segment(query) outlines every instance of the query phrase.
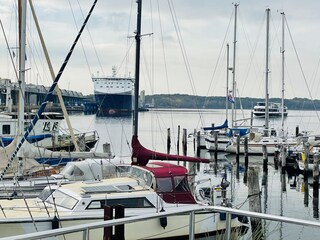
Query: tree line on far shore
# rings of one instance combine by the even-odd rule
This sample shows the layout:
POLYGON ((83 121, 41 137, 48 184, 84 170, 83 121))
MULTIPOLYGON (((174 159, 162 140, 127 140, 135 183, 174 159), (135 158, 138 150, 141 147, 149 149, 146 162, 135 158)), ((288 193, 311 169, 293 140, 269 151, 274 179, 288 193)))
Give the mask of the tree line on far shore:
MULTIPOLYGON (((226 109, 226 98, 221 96, 213 97, 198 96, 183 94, 157 94, 153 95, 146 95, 145 100, 146 106, 153 102, 155 108, 171 108, 194 109, 226 109)), ((284 99, 285 106, 287 106, 289 110, 320 110, 320 100, 312 100, 305 98, 294 98, 292 99, 284 99)), ((257 102, 263 102, 266 100, 263 98, 252 98, 246 97, 244 98, 239 98, 235 99, 235 107, 238 109, 253 109, 257 102)), ((281 98, 270 98, 268 102, 274 102, 281 103, 281 98)), ((229 101, 229 107, 231 108, 231 104, 229 101)))

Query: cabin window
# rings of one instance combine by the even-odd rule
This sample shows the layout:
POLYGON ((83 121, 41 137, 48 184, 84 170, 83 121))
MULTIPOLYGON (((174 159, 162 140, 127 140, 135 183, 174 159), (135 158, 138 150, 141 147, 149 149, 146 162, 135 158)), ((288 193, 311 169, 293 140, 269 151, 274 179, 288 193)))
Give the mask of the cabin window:
POLYGON ((48 202, 55 205, 63 207, 70 210, 74 208, 78 201, 78 200, 70 196, 63 192, 62 192, 57 189, 47 200, 46 202, 48 202), (54 201, 53 199, 54 197, 54 201))
POLYGON ((44 201, 53 193, 55 189, 51 188, 46 188, 39 194, 38 198, 43 201, 44 201))
POLYGON ((90 203, 87 208, 88 209, 100 209, 104 207, 105 206, 111 206, 122 205, 126 208, 153 208, 154 206, 149 200, 144 197, 141 197, 137 198, 131 198, 115 199, 95 200, 91 202, 90 203))
POLYGON ((189 187, 187 180, 184 176, 176 176, 178 177, 174 177, 174 181, 175 191, 178 192, 188 192, 190 190, 189 187))
POLYGON ((171 192, 173 191, 172 186, 172 181, 170 177, 166 178, 157 178, 157 191, 160 192, 171 192))
POLYGON ((3 125, 2 128, 2 134, 10 134, 11 133, 10 129, 10 125, 3 125))

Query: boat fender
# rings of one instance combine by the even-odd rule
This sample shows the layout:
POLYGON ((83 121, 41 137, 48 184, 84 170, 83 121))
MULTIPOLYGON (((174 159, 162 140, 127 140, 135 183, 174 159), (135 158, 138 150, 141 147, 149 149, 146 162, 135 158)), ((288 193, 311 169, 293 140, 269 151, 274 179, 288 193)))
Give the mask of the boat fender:
POLYGON ((58 229, 59 227, 59 220, 55 215, 54 218, 52 220, 52 229, 58 229))
MULTIPOLYGON (((164 230, 167 225, 167 217, 163 217, 161 218, 160 219, 160 224, 163 228, 164 230)), ((165 212, 165 211, 163 208, 159 211, 161 212, 165 212)))

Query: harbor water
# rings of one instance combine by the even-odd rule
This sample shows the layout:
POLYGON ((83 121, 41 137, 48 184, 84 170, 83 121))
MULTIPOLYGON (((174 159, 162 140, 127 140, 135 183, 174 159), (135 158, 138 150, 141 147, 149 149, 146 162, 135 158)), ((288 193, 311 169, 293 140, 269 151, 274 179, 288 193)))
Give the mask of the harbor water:
MULTIPOLYGON (((286 174, 283 181, 280 168, 275 170, 272 155, 268 159, 268 173, 266 177, 266 183, 262 185, 262 156, 249 156, 249 166, 255 166, 259 171, 259 180, 260 192, 257 196, 261 198, 262 213, 270 214, 314 221, 319 221, 319 204, 317 200, 313 199, 312 186, 304 181, 303 177, 292 172, 286 174)), ((191 136, 195 130, 207 126, 222 124, 226 118, 224 110, 209 110, 200 112, 193 110, 154 110, 139 113, 139 137, 141 144, 150 149, 161 152, 167 152, 167 129, 170 128, 171 138, 171 146, 170 153, 177 154, 178 126, 180 126, 180 142, 179 151, 182 156, 182 130, 186 129, 189 136, 187 140, 188 156, 195 156, 194 142, 191 136)), ((97 130, 100 138, 95 151, 102 151, 102 145, 106 142, 110 143, 112 154, 126 158, 131 155, 132 117, 98 117, 94 115, 75 114, 70 116, 73 127, 80 131, 88 131, 97 130)), ((224 175, 230 183, 228 190, 228 195, 234 207, 244 210, 249 210, 248 186, 244 181, 244 159, 240 156, 240 166, 236 168, 235 156, 219 153, 217 163, 202 164, 198 170, 196 179, 205 186, 219 184, 224 175)), ((320 229, 296 225, 267 221, 263 221, 263 232, 266 239, 318 239, 320 229)), ((313 134, 320 133, 320 122, 316 112, 308 111, 290 111, 284 122, 285 130, 295 135, 297 129, 313 134)), ((270 118, 270 126, 278 130, 281 126, 281 118, 270 118)), ((201 157, 213 159, 213 153, 201 149, 201 157)), ((250 117, 250 111, 246 110, 238 114, 237 119, 250 117)), ((264 119, 255 119, 252 125, 261 127, 264 123, 264 119)), ((244 239, 250 239, 249 232, 244 239)), ((249 126, 250 120, 243 125, 249 126)), ((239 125, 243 123, 239 121, 239 125)))

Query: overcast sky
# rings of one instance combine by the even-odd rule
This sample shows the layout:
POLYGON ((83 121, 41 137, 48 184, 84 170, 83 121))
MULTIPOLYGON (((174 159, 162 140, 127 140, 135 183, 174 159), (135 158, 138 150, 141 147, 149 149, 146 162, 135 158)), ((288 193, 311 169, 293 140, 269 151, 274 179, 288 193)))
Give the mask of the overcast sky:
MULTIPOLYGON (((226 43, 230 44, 230 66, 232 66, 233 55, 234 7, 232 0, 143 0, 142 29, 143 36, 141 54, 141 77, 140 90, 146 90, 146 94, 167 93, 178 93, 195 94, 203 96, 224 96, 226 91, 226 43)), ((319 30, 320 26, 320 0, 247 0, 239 2, 236 53, 236 77, 238 96, 243 97, 265 97, 266 35, 266 8, 270 8, 270 42, 269 85, 270 97, 281 97, 281 11, 285 12, 286 17, 285 42, 285 98, 299 97, 320 98, 318 69, 320 52, 319 30)), ((135 45, 133 36, 136 26, 136 0, 99 0, 88 25, 88 31, 84 32, 59 83, 61 88, 80 91, 84 94, 93 94, 92 75, 112 75, 112 66, 118 66, 118 76, 130 75, 134 77, 134 64, 135 45)), ((35 8, 55 72, 59 69, 72 44, 81 25, 93 2, 88 0, 54 0, 33 0, 35 8)), ((27 42, 27 83, 50 85, 50 79, 29 7, 28 6, 27 42)), ((16 1, 0 0, 0 16, 11 50, 15 52, 16 42, 16 1)), ((1 30, 0 39, 0 77, 16 80, 5 42, 4 35, 1 30)), ((230 71, 229 78, 229 87, 231 87, 232 75, 230 71)))

